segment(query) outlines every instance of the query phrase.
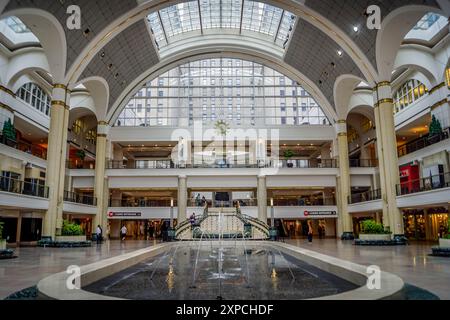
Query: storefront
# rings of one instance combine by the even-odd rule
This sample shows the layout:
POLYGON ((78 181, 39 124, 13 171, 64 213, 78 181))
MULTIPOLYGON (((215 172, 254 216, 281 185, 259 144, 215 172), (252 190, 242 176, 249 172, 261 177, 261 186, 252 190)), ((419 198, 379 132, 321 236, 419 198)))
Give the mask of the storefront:
MULTIPOLYGON (((277 227, 277 222, 282 222, 282 230, 279 230, 279 234, 291 238, 306 238, 309 230, 308 221, 311 221, 313 229, 313 233, 314 237, 319 238, 336 238, 336 219, 330 218, 326 218, 322 219, 318 218, 314 218, 310 219, 280 219, 277 221, 275 221, 275 226, 277 227)), ((279 225, 277 229, 281 229, 279 225)))
POLYGON ((23 212, 16 210, 0 210, 0 220, 3 224, 3 236, 7 241, 8 246, 14 247, 19 245, 23 246, 32 245, 36 245, 37 241, 41 239, 42 224, 44 212, 23 212))
POLYGON ((403 215, 405 232, 405 236, 412 240, 430 240, 435 241, 448 229, 449 217, 448 209, 441 207, 435 207, 437 208, 432 208, 416 210, 404 210, 403 215))
MULTIPOLYGON (((162 238, 163 224, 168 220, 164 219, 135 220, 127 219, 113 219, 108 222, 108 226, 110 233, 110 239, 119 239, 120 237, 121 228, 125 226, 127 230, 127 234, 126 239, 133 240, 149 240, 162 238)), ((174 221, 174 225, 176 225, 176 218, 174 221)))

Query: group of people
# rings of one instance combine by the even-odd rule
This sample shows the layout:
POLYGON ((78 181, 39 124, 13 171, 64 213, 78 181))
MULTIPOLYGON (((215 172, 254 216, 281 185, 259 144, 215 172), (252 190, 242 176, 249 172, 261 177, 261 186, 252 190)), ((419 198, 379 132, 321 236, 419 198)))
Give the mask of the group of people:
MULTIPOLYGON (((144 237, 144 240, 151 240, 155 238, 155 234, 156 228, 152 221, 150 224, 147 223, 139 225, 139 235, 137 236, 141 236, 144 237)), ((120 230, 120 240, 125 241, 127 236, 128 230, 124 223, 120 230)))
POLYGON ((205 196, 201 197, 200 193, 198 193, 195 198, 195 205, 198 207, 203 207, 207 202, 207 198, 206 200, 205 196))

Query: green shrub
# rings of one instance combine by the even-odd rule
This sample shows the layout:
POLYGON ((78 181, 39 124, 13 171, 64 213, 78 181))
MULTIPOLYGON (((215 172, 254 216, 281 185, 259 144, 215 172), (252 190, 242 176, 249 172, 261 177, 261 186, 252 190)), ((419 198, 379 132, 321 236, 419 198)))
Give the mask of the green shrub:
MULTIPOLYGON (((448 227, 447 234, 442 238, 446 239, 449 239, 450 241, 450 223, 448 227)), ((1 236, 0 238, 1 240, 1 236)))
POLYGON ((289 149, 283 152, 285 153, 283 154, 286 159, 289 159, 294 156, 294 152, 291 150, 289 149))
POLYGON ((3 231, 4 225, 3 227, 4 223, 2 222, 0 222, 0 240, 4 239, 3 238, 3 231))
POLYGON ((391 232, 387 231, 386 231, 382 223, 377 223, 377 222, 373 220, 366 220, 362 222, 362 232, 360 233, 367 234, 387 234, 391 232))
POLYGON ((70 221, 64 220, 63 223, 62 232, 62 236, 75 236, 84 235, 84 233, 80 225, 73 223, 68 222, 70 221))

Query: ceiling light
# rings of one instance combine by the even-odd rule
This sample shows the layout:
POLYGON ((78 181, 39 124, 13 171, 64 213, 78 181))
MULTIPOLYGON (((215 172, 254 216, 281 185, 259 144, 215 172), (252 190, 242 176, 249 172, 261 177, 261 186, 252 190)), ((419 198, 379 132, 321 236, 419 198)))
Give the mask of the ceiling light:
POLYGON ((300 146, 300 144, 297 144, 297 146, 300 146))
POLYGON ((144 147, 143 143, 141 146, 144 147))
POLYGON ((342 50, 338 50, 337 52, 338 56, 342 56, 343 55, 343 51, 342 50))
POLYGON ((353 26, 353 30, 355 33, 359 31, 359 30, 358 26, 353 26))
POLYGON ((155 147, 157 147, 159 146, 155 144, 155 147))

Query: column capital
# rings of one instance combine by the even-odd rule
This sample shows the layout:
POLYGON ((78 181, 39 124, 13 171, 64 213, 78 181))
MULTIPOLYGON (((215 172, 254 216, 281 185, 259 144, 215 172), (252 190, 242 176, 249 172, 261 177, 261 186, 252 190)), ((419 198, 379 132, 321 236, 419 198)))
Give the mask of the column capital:
POLYGON ((63 101, 59 100, 52 100, 51 102, 51 106, 52 108, 57 107, 62 107, 66 109, 67 110, 69 110, 69 106, 63 101))
POLYGON ((185 179, 188 177, 185 175, 179 175, 178 178, 181 179, 185 179))
POLYGON ((107 137, 108 133, 109 133, 110 127, 108 123, 104 121, 99 121, 97 125, 97 137, 103 137, 101 136, 107 137))
POLYGON ((335 129, 339 137, 340 132, 341 133, 345 133, 346 136, 347 130, 347 121, 342 119, 341 120, 337 120, 335 125, 335 129))

